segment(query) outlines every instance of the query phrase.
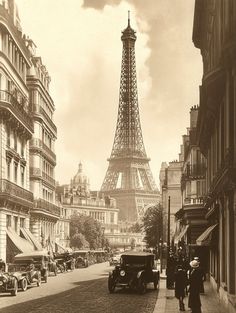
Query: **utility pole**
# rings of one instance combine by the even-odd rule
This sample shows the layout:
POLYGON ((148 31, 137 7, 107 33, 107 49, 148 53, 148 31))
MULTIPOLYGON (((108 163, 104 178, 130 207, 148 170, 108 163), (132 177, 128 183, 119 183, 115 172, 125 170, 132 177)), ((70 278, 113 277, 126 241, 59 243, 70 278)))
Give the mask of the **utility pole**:
POLYGON ((167 265, 166 274, 167 278, 166 283, 168 289, 169 289, 171 284, 170 279, 170 195, 168 198, 168 206, 167 227, 167 265))
POLYGON ((168 198, 168 230, 167 239, 168 251, 168 255, 169 257, 170 247, 170 195, 168 198))

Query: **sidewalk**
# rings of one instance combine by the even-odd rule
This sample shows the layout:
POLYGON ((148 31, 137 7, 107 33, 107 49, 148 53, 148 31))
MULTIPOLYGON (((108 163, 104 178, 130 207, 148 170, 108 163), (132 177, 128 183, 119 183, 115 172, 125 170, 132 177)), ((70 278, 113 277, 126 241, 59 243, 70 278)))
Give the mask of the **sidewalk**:
MULTIPOLYGON (((174 290, 170 290, 166 289, 166 279, 162 276, 160 282, 160 287, 158 297, 153 313, 172 313, 183 312, 178 310, 178 301, 174 296, 174 290)), ((204 285, 205 290, 205 294, 201 295, 202 311, 202 313, 228 313, 225 309, 220 303, 216 294, 211 287, 209 282, 205 282, 204 285)), ((186 312, 191 312, 191 311, 188 307, 188 297, 186 297, 184 301, 185 305, 186 312)))

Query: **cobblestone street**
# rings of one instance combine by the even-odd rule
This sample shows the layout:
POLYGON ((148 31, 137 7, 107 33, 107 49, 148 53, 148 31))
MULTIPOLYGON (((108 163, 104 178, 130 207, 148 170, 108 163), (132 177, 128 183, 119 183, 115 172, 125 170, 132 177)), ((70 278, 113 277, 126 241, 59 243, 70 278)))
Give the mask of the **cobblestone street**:
POLYGON ((113 294, 109 294, 107 287, 107 275, 110 268, 106 263, 92 266, 86 269, 79 269, 67 274, 63 274, 50 278, 48 284, 42 284, 40 288, 35 287, 25 292, 19 292, 17 297, 1 296, 0 308, 2 313, 28 313, 32 312, 37 313, 70 313, 74 312, 87 313, 116 313, 120 312, 127 313, 152 313, 154 309, 157 298, 158 292, 153 290, 152 285, 144 296, 125 290, 118 290, 113 294), (60 291, 63 286, 64 277, 65 279, 65 285, 64 292, 55 293, 54 287, 56 289, 60 286, 60 291), (22 302, 22 296, 27 297, 32 300, 26 300, 22 302), (15 305, 9 305, 13 298, 15 305), (2 300, 4 300, 6 308, 3 308, 2 300), (68 284, 71 278, 72 283, 68 284), (18 299, 21 303, 17 304, 18 299))

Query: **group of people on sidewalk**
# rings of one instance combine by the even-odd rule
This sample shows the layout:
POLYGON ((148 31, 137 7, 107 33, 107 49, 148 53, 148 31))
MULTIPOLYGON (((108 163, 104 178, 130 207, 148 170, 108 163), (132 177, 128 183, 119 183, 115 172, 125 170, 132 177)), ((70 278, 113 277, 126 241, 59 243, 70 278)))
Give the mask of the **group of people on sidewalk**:
POLYGON ((171 289, 174 288, 175 290, 175 296, 179 301, 179 311, 185 311, 184 299, 187 294, 189 294, 188 303, 188 307, 191 309, 192 313, 201 313, 201 307, 200 294, 204 293, 204 289, 203 282, 205 278, 204 272, 200 266, 200 262, 198 257, 194 257, 194 258, 190 263, 186 262, 186 258, 182 258, 176 265, 174 270, 170 276, 170 268, 167 274, 167 288, 171 289))

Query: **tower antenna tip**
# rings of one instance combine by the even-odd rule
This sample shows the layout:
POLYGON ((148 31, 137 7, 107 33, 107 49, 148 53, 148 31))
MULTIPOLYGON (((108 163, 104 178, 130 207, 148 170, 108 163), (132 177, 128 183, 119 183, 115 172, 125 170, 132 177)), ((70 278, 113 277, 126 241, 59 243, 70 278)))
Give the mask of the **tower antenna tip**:
POLYGON ((128 9, 128 26, 130 26, 130 11, 128 9))

